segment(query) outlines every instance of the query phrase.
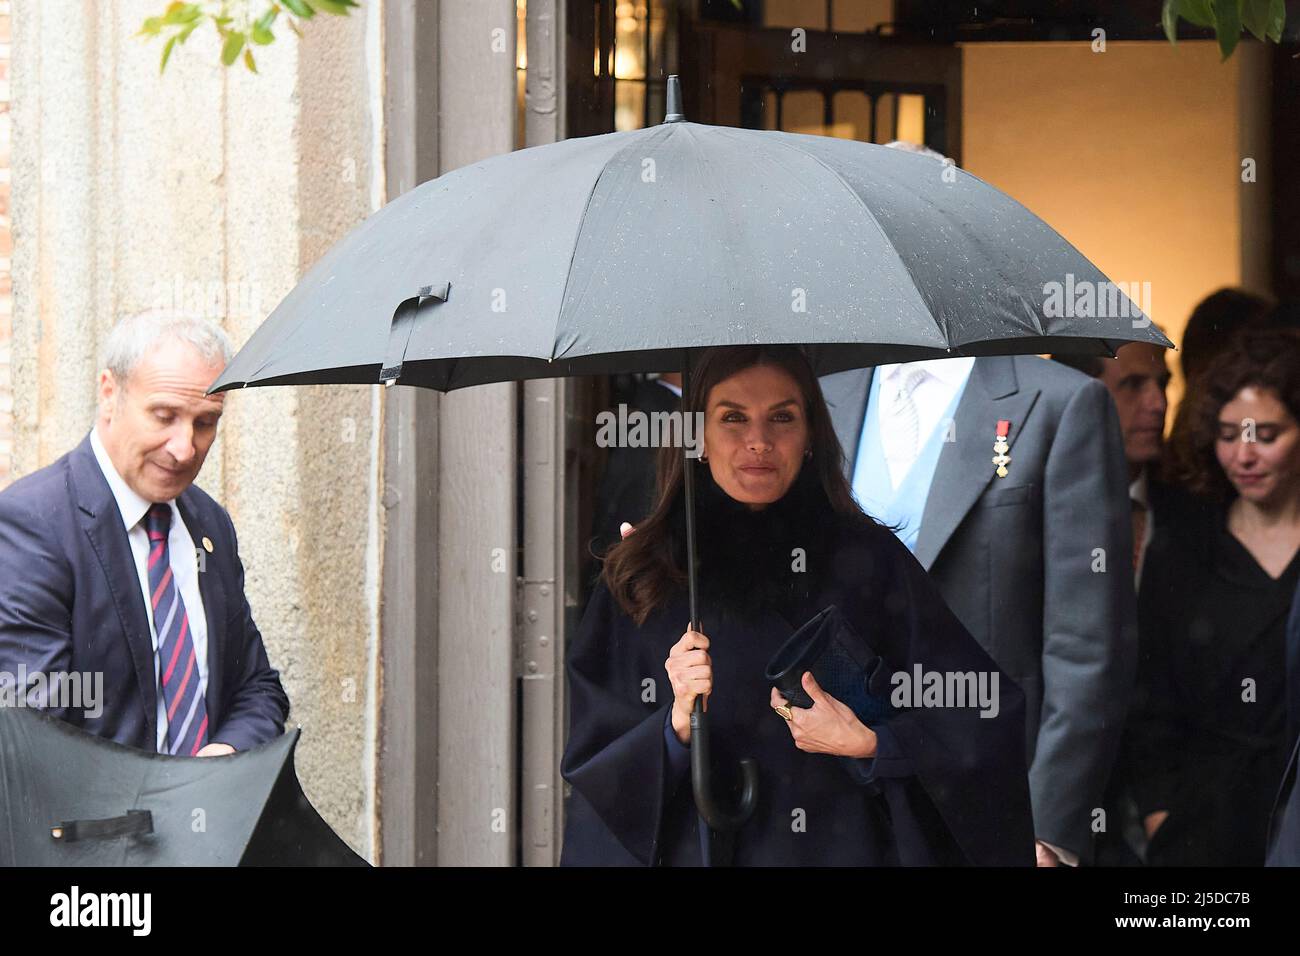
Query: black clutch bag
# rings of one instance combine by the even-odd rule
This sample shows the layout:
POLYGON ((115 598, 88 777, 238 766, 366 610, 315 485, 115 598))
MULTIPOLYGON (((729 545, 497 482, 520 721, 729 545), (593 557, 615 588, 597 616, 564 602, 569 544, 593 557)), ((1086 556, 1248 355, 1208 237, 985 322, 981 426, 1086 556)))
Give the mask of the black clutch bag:
POLYGON ((863 723, 869 726, 887 721, 896 712, 889 700, 889 675, 883 659, 875 654, 835 605, 829 605, 798 629, 780 648, 767 665, 766 677, 794 707, 809 708, 813 702, 801 685, 802 674, 810 670, 821 688, 851 709, 863 723))

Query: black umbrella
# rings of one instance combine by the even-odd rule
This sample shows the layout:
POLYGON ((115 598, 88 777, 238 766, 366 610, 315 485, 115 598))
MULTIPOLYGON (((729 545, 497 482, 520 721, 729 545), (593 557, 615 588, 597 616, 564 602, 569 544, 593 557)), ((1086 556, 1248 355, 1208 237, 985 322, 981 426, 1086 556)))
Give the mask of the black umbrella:
MULTIPOLYGON (((494 157, 429 181, 389 203, 332 248, 284 299, 235 357, 211 390, 253 385, 340 383, 409 383, 442 391, 505 380, 683 368, 686 389, 692 352, 714 346, 787 343, 806 346, 818 374, 884 363, 948 356, 1056 352, 1110 354, 1127 340, 1173 346, 1127 297, 1054 230, 1011 198, 964 171, 922 155, 849 140, 685 123, 677 77, 669 77, 666 121, 658 127, 569 140, 494 157), (1093 294, 1076 309, 1075 289, 1093 294)), ((699 814, 716 830, 738 829, 754 805, 756 768, 749 762, 740 810, 723 809, 710 794, 707 732, 699 700, 692 721, 692 777, 699 814)), ((691 627, 697 627, 692 470, 684 470, 691 627)))
POLYGON ((296 729, 254 750, 216 758, 176 757, 138 750, 90 734, 45 714, 24 708, 0 707, 0 866, 260 866, 366 866, 365 861, 351 850, 318 814, 301 790, 292 760, 300 732, 296 729))

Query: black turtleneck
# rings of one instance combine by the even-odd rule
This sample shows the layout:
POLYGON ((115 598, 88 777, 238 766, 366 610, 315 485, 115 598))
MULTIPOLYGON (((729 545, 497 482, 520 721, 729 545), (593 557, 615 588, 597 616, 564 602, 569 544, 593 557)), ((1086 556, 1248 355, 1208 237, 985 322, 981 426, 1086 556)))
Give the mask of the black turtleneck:
MULTIPOLYGON (((687 466, 696 468, 696 524, 700 602, 719 602, 742 616, 770 609, 782 610, 800 608, 814 595, 825 570, 837 520, 812 468, 804 466, 784 497, 756 511, 729 496, 714 480, 707 463, 692 461, 687 466), (803 562, 796 567, 795 548, 803 549, 803 562)), ((685 567, 684 518, 679 497, 674 550, 680 567, 685 567)))

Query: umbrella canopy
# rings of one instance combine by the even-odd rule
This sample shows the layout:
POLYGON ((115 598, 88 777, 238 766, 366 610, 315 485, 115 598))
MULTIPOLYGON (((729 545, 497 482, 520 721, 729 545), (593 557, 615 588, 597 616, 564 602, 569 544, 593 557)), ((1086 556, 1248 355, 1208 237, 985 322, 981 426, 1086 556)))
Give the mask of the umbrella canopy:
POLYGON ((380 209, 324 255, 259 328, 214 385, 214 391, 255 384, 399 382, 446 390, 503 380, 677 369, 683 348, 783 343, 808 345, 818 374, 889 362, 947 356, 1080 351, 1107 355, 1126 340, 1171 344, 1103 274, 1040 218, 977 177, 924 155, 849 140, 696 124, 672 119, 657 127, 563 141, 494 157, 426 182, 380 209), (1073 290, 1090 290, 1077 310, 1073 290))
MULTIPOLYGON (((328 252, 283 300, 213 384, 212 392, 248 385, 397 382, 442 390, 528 378, 682 369, 687 391, 693 352, 708 347, 765 344, 804 345, 818 374, 883 363, 949 356, 1056 352, 1111 353, 1127 340, 1173 346, 1126 295, 1042 220, 979 178, 924 155, 848 140, 685 123, 676 76, 667 83, 668 115, 659 127, 569 140, 501 155, 448 173, 405 194, 374 214, 328 252)), ((707 723, 698 697, 692 719, 692 780, 699 816, 717 831, 741 826, 756 801, 757 767, 745 760, 740 808, 724 809, 710 795, 707 723)), ((697 628, 693 470, 683 472, 691 627, 697 628)))
POLYGON ((53 717, 25 708, 0 707, 0 866, 102 866, 367 865, 329 827, 303 794, 292 763, 300 732, 296 729, 257 749, 219 758, 183 758, 141 751, 87 733, 53 717))

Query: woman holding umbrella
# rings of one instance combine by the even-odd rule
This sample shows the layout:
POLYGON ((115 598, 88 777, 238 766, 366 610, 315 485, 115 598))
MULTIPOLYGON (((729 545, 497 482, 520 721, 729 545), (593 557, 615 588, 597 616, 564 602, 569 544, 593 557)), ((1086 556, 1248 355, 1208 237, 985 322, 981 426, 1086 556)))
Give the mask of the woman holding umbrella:
POLYGON ((812 367, 796 347, 741 346, 707 350, 691 378, 687 411, 705 413, 702 454, 685 462, 680 449, 661 448, 658 505, 635 532, 612 548, 569 655, 570 735, 560 769, 571 785, 562 862, 568 865, 696 865, 728 857, 738 865, 1033 865, 1034 845, 1026 774, 1023 698, 950 612, 917 561, 892 533, 858 509, 842 471, 842 453, 812 367), (806 707, 780 693, 766 678, 767 665, 801 624, 833 605, 870 662, 863 680, 873 705, 868 720, 820 687, 811 672, 801 675, 806 707), (692 730, 690 715, 698 695, 704 695, 719 769, 749 755, 757 760, 760 786, 752 815, 735 833, 722 835, 701 828, 687 779, 692 730), (685 467, 697 469, 698 568, 703 611, 700 628, 691 631, 685 588, 684 474, 685 467), (993 707, 943 697, 954 675, 984 678, 995 691, 993 707), (923 674, 934 695, 909 692, 923 674))
MULTIPOLYGON (((1066 277, 1101 288, 1107 278, 1045 222, 976 177, 923 156, 850 140, 688 123, 675 75, 666 82, 667 113, 661 126, 541 145, 462 166, 390 202, 329 251, 275 309, 209 390, 284 384, 375 383, 450 391, 497 382, 661 369, 709 347, 803 342, 818 373, 956 354, 1112 353, 1124 340, 1172 344, 1147 321, 1046 314, 1041 291, 1066 277), (791 319, 791 294, 816 288, 816 306, 791 319), (497 310, 503 275, 525 307, 497 310)), ((692 385, 690 409, 709 410, 709 463, 666 456, 657 510, 631 540, 616 545, 572 651, 573 727, 562 769, 574 786, 566 859, 571 862, 689 862, 707 857, 691 844, 692 800, 712 829, 735 834, 737 862, 1017 862, 1032 859, 1020 694, 952 617, 911 555, 853 507, 823 400, 803 358, 772 355, 716 365, 692 385), (787 696, 771 700, 763 662, 808 616, 833 609, 875 657, 871 695, 862 680, 845 693, 888 701, 894 675, 985 678, 1000 691, 998 712, 935 706, 913 686, 909 706, 852 707, 856 725, 832 706, 845 692, 805 699, 801 684, 778 681, 787 696), (780 409, 720 406, 713 389, 753 366, 783 368, 792 403, 780 409), (746 764, 739 812, 724 811, 723 777, 711 775, 702 680, 725 747, 760 758, 746 764), (692 500, 697 475, 706 497, 704 569, 719 600, 697 617, 692 500), (691 765, 692 789, 681 789, 685 751, 691 765), (679 687, 671 687, 664 664, 671 655, 679 687)))

